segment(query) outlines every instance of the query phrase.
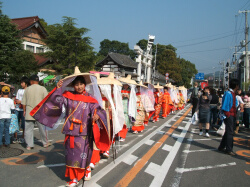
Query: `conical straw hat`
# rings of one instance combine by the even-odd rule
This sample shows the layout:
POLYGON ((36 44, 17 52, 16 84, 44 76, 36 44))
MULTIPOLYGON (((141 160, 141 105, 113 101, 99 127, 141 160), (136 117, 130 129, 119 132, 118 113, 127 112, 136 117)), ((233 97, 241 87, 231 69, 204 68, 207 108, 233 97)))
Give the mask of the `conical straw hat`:
POLYGON ((174 86, 170 83, 166 83, 168 84, 164 85, 164 87, 167 87, 172 88, 174 86))
POLYGON ((185 90, 186 89, 182 86, 178 86, 180 87, 177 89, 181 90, 185 90))
MULTIPOLYGON (((86 84, 90 84, 91 82, 90 76, 94 74, 86 73, 81 73, 78 67, 79 66, 76 66, 74 72, 74 74, 68 76, 63 79, 63 81, 67 80, 67 79, 79 76, 83 76, 86 82, 86 84)), ((67 86, 73 86, 71 84, 67 86)))
POLYGON ((154 85, 154 88, 158 89, 156 88, 161 89, 164 87, 162 86, 160 86, 158 81, 157 85, 154 85))
POLYGON ((125 78, 120 78, 119 81, 129 84, 132 84, 137 85, 137 83, 133 80, 131 79, 131 75, 127 75, 127 77, 125 78))
POLYGON ((111 71, 108 77, 105 77, 98 79, 97 80, 98 85, 117 85, 122 86, 121 82, 120 82, 116 79, 114 77, 114 73, 112 72, 111 71))
POLYGON ((136 85, 139 86, 143 87, 148 88, 147 86, 143 85, 142 81, 141 80, 139 84, 136 85))

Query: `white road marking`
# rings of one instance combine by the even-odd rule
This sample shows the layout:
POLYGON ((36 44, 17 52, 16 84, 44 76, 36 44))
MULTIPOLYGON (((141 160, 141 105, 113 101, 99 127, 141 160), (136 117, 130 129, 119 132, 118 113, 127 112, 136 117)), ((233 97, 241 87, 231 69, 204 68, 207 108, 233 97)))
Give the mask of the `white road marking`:
POLYGON ((129 155, 126 160, 122 161, 125 163, 129 165, 132 165, 138 158, 138 157, 133 155, 129 155))
POLYGON ((180 134, 173 133, 171 136, 171 137, 175 138, 179 138, 180 134))
POLYGON ((165 131, 158 131, 157 134, 162 134, 162 135, 166 133, 165 131))
POLYGON ((162 186, 162 184, 168 172, 170 167, 171 167, 172 163, 176 156, 184 138, 189 128, 191 123, 187 123, 187 124, 179 136, 177 140, 166 158, 161 166, 157 165, 158 164, 151 163, 149 164, 145 171, 146 172, 154 176, 154 178, 151 184, 149 185, 152 187, 158 186, 162 186), (155 172, 152 172, 153 171, 155 172))
POLYGON ((201 149, 199 150, 185 150, 182 152, 187 153, 200 152, 209 151, 213 151, 218 149, 201 149))
POLYGON ((86 181, 86 183, 90 186, 97 186, 97 182, 101 179, 111 171, 122 162, 124 162, 128 157, 130 155, 140 147, 144 144, 145 144, 145 142, 149 140, 159 131, 170 122, 174 119, 171 119, 173 118, 169 119, 162 125, 157 128, 147 136, 141 140, 116 159, 115 163, 110 163, 99 171, 94 175, 92 177, 90 181, 86 181))
MULTIPOLYGON (((173 183, 170 185, 173 187, 177 187, 179 186, 182 175, 182 173, 179 173, 175 174, 175 175, 173 179, 173 183)), ((185 151, 189 151, 191 146, 193 136, 194 129, 192 129, 190 134, 189 137, 189 138, 191 141, 188 141, 184 148, 185 151)), ((188 154, 188 152, 184 152, 183 150, 183 153, 181 155, 180 166, 183 167, 185 166, 188 154)))
POLYGON ((207 166, 192 168, 176 168, 176 169, 175 171, 179 173, 189 172, 192 171, 196 171, 210 169, 225 167, 230 166, 235 166, 236 164, 236 162, 231 162, 233 163, 222 164, 211 166, 207 166))
POLYGON ((172 146, 165 144, 162 148, 163 150, 171 152, 169 151, 171 151, 173 146, 172 146))
POLYGON ((218 138, 212 138, 198 139, 192 139, 192 141, 204 141, 213 140, 222 139, 222 137, 218 138))
POLYGON ((48 168, 52 167, 65 166, 65 163, 58 163, 60 164, 55 164, 43 165, 36 167, 39 168, 48 168))
POLYGON ((145 144, 150 146, 156 141, 151 140, 147 140, 145 143, 145 144))

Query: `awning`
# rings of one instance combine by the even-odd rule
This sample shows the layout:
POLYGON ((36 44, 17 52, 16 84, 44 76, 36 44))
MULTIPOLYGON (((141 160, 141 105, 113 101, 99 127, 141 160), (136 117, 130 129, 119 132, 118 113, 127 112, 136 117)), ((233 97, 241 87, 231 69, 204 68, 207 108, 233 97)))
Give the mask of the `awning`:
POLYGON ((50 82, 48 81, 52 79, 56 76, 54 75, 51 75, 47 76, 47 77, 43 79, 44 84, 45 83, 50 82))

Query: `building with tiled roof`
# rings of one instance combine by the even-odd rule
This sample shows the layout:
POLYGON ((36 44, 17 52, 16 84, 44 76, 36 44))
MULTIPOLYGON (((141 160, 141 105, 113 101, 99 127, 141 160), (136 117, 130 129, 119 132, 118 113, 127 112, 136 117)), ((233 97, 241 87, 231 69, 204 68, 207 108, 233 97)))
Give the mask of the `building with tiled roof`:
MULTIPOLYGON (((132 60, 130 56, 116 53, 110 52, 104 59, 95 64, 96 67, 102 69, 99 71, 104 72, 114 72, 114 74, 118 77, 124 77, 130 74, 134 80, 137 80, 137 63, 133 60, 132 60)), ((156 71, 155 74, 155 81, 159 82, 163 85, 166 83, 165 76, 156 71)), ((144 74, 144 66, 142 66, 142 74, 144 74)))
POLYGON ((29 17, 17 18, 11 19, 11 22, 17 25, 17 29, 21 30, 20 34, 20 38, 24 40, 22 44, 24 49, 33 52, 36 60, 37 60, 38 64, 38 66, 44 65, 45 63, 50 62, 50 59, 39 55, 39 53, 44 53, 49 50, 45 43, 43 41, 48 35, 47 33, 41 24, 38 16, 32 16, 34 17, 29 17))

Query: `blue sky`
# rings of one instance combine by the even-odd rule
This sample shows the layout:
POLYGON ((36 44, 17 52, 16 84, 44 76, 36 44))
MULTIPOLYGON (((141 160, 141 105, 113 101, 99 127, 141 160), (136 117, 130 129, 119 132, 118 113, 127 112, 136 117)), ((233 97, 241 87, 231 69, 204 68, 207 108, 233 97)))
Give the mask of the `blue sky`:
POLYGON ((141 39, 147 39, 149 34, 155 35, 155 44, 157 43, 166 45, 171 44, 177 48, 177 55, 190 61, 195 64, 199 72, 209 73, 214 71, 213 68, 220 69, 219 61, 223 61, 231 60, 234 50, 234 46, 239 44, 241 40, 244 40, 244 27, 245 19, 243 13, 235 17, 239 10, 250 10, 250 0, 150 0, 0 0, 3 2, 2 9, 4 14, 6 14, 11 18, 16 18, 34 16, 38 16, 50 24, 61 23, 62 16, 67 16, 77 18, 77 27, 85 27, 91 30, 87 35, 91 37, 95 51, 99 51, 100 42, 105 39, 116 40, 123 42, 128 42, 131 49, 141 39))

